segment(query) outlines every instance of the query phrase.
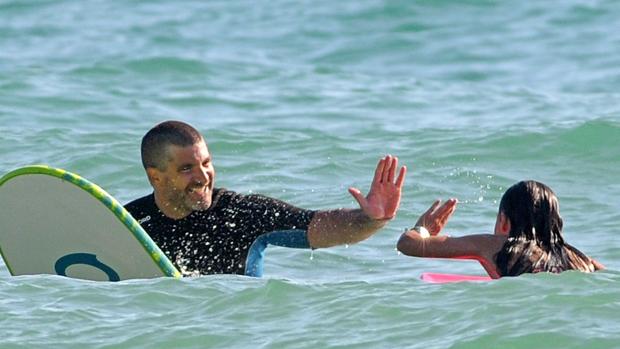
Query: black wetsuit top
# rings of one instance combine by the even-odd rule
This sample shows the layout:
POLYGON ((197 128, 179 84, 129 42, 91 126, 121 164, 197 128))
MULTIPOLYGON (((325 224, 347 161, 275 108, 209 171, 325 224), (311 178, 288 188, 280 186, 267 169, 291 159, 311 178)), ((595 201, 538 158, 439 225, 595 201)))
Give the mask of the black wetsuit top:
POLYGON ((140 224, 181 273, 186 276, 195 276, 209 274, 244 274, 249 247, 259 236, 274 231, 292 229, 307 230, 315 211, 301 209, 281 201, 260 195, 243 195, 221 188, 214 188, 212 207, 203 211, 195 211, 183 219, 176 220, 166 217, 156 206, 153 193, 128 203, 125 207, 140 224))

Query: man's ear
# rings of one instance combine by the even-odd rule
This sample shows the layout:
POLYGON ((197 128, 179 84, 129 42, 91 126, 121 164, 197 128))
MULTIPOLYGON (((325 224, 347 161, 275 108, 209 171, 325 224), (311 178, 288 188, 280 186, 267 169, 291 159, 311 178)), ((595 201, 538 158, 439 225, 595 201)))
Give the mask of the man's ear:
POLYGON ((154 187, 158 186, 161 181, 161 175, 159 170, 155 168, 151 167, 150 167, 146 169, 147 176, 149 181, 153 187, 154 187))

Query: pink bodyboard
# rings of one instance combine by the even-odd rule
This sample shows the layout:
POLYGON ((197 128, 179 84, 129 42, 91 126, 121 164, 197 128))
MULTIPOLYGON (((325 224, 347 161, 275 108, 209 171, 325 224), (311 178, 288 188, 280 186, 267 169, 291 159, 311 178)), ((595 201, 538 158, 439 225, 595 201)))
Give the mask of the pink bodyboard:
POLYGON ((434 273, 426 272, 421 274, 421 279, 426 282, 439 284, 469 281, 491 281, 492 279, 488 276, 470 275, 452 274, 434 273))

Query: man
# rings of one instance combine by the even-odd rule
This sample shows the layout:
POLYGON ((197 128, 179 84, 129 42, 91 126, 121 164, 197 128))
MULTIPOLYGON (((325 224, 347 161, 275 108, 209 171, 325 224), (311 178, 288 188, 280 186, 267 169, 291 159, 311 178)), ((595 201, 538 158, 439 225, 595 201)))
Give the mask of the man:
POLYGON ((184 275, 189 276, 209 274, 248 274, 248 260, 253 258, 252 246, 271 234, 279 238, 281 246, 315 248, 355 243, 364 240, 384 226, 394 217, 398 209, 407 167, 401 168, 395 179, 399 159, 388 155, 379 161, 370 191, 365 198, 357 188, 350 188, 349 192, 359 203, 361 209, 344 209, 315 211, 302 209, 278 200, 260 195, 243 195, 214 186, 215 174, 211 155, 201 134, 190 125, 177 121, 166 121, 155 126, 144 136, 141 146, 142 161, 154 193, 126 204, 126 209, 136 218, 151 237, 184 275), (287 234, 283 240, 278 233, 287 234))

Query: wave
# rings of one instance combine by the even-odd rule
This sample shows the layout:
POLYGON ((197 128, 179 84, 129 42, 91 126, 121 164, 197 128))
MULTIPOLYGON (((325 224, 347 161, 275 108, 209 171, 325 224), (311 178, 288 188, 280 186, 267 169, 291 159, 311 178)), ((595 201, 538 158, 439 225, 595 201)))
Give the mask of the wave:
POLYGON ((194 59, 171 56, 156 56, 137 59, 133 59, 126 62, 125 65, 129 70, 136 73, 149 75, 156 74, 171 74, 178 77, 180 75, 205 74, 209 71, 204 61, 194 59))
POLYGON ((573 157, 579 157, 596 158, 602 160, 616 158, 618 142, 620 138, 620 122, 608 119, 595 119, 563 128, 553 126, 533 131, 521 131, 515 135, 509 131, 505 133, 498 138, 482 142, 481 146, 486 149, 492 149, 496 152, 506 152, 510 154, 520 154, 543 157, 547 154, 551 156, 564 154, 573 157))

